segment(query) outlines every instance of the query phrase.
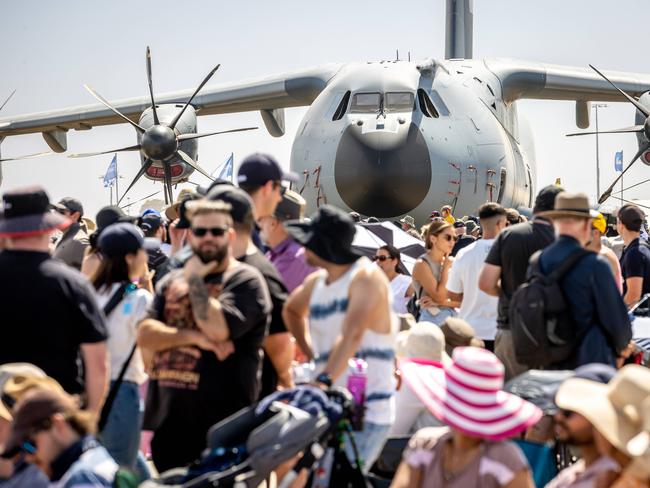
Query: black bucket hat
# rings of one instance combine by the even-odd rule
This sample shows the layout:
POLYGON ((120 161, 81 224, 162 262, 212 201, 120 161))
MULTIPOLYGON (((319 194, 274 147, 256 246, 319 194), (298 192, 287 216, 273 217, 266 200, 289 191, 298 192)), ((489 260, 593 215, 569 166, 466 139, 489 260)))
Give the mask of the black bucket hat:
POLYGON ((5 193, 2 198, 3 208, 3 217, 0 221, 0 237, 27 237, 39 235, 55 229, 65 229, 72 223, 70 219, 58 213, 50 211, 51 207, 48 195, 42 187, 29 187, 5 193))
POLYGON ((292 220, 285 222, 285 226, 287 231, 295 241, 313 252, 323 260, 336 264, 351 264, 364 255, 352 248, 352 244, 356 230, 353 220, 348 214, 330 205, 323 205, 311 218, 309 222, 292 220))

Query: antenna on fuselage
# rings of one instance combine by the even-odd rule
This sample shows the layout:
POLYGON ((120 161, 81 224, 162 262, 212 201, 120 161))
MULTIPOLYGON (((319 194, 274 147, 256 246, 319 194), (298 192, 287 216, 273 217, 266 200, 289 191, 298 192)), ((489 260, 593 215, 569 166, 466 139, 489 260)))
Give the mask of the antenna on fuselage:
POLYGON ((400 50, 396 49, 396 61, 399 61, 399 51, 400 50))
POLYGON ((446 7, 446 24, 445 59, 471 59, 473 55, 473 0, 447 0, 446 7))

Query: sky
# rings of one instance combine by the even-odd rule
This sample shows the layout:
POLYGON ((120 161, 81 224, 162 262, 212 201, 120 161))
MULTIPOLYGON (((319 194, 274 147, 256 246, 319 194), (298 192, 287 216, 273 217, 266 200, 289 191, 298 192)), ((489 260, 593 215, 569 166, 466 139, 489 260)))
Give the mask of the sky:
MULTIPOLYGON (((219 2, 204 0, 110 1, 64 0, 60 2, 24 0, 0 3, 0 102, 16 88, 17 92, 0 114, 0 118, 93 103, 94 99, 82 88, 86 82, 109 100, 148 95, 144 55, 147 44, 152 48, 154 90, 158 93, 194 88, 217 62, 223 65, 208 85, 230 82, 330 63, 393 60, 397 49, 403 59, 409 51, 412 59, 444 57, 445 0, 433 0, 304 2, 299 0, 219 2)), ((648 3, 642 0, 547 0, 540 2, 509 0, 474 0, 474 58, 504 57, 575 66, 593 64, 601 69, 650 73, 645 51, 647 24, 642 14, 648 3)), ((519 114, 531 124, 537 150, 539 188, 560 178, 565 188, 596 196, 595 137, 566 138, 564 134, 576 131, 574 102, 519 101, 519 114)), ((52 201, 71 195, 83 201, 88 215, 109 203, 109 192, 100 182, 112 155, 72 160, 59 154, 37 159, 3 163, 4 178, 0 191, 33 184, 44 185, 52 201)), ((209 171, 216 169, 234 151, 236 163, 254 150, 272 153, 288 167, 292 141, 306 108, 287 109, 285 137, 275 138, 266 133, 259 112, 199 117, 199 131, 204 132, 254 125, 261 126, 258 131, 202 139, 199 144, 199 162, 209 171)), ((133 128, 124 124, 68 133, 68 152, 91 152, 132 145, 137 141, 133 128)), ((625 163, 637 150, 634 134, 600 136, 601 192, 614 179, 614 153, 623 149, 625 163)), ((40 134, 9 137, 0 146, 2 158, 49 150, 40 134)), ((634 125, 634 107, 624 103, 610 103, 599 111, 600 130, 634 125)), ((126 187, 139 168, 139 156, 133 152, 118 155, 122 189, 126 187)), ((142 178, 127 199, 132 202, 163 188, 160 184, 142 178)), ((650 177, 650 169, 639 162, 625 175, 625 187, 650 177)), ((627 198, 645 198, 647 183, 625 193, 627 198)), ((202 184, 208 180, 196 173, 191 179, 202 184)))

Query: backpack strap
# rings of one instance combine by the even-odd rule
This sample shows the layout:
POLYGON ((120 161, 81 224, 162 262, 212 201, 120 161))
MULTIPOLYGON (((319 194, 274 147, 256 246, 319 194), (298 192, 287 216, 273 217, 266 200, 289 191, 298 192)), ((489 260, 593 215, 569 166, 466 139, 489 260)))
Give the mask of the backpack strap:
POLYGON ((104 315, 107 317, 120 303, 123 299, 126 293, 132 289, 132 285, 129 283, 124 283, 118 287, 118 288, 108 301, 103 308, 104 315))
POLYGON ((561 264, 561 265, 551 272, 547 277, 550 281, 556 282, 560 280, 568 271, 572 269, 574 265, 584 257, 589 254, 594 254, 593 252, 586 249, 580 248, 569 255, 561 264))

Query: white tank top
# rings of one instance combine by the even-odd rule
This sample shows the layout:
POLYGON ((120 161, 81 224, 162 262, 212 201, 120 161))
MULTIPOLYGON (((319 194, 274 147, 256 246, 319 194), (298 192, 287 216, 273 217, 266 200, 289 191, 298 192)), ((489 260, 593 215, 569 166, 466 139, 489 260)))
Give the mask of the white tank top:
MULTIPOLYGON (((394 375, 394 365, 396 338, 399 326, 398 317, 392 312, 392 295, 387 283, 387 294, 388 299, 386 312, 391 318, 391 333, 380 334, 370 330, 365 331, 355 356, 364 359, 368 364, 366 394, 366 411, 365 420, 374 424, 389 425, 393 423, 395 414, 394 394, 396 385, 394 375)), ((363 257, 356 261, 345 274, 330 284, 326 283, 327 274, 323 269, 315 284, 310 301, 309 330, 312 341, 312 346, 315 356, 316 374, 320 374, 326 365, 335 342, 341 333, 344 317, 347 311, 350 283, 358 270, 373 265, 367 258, 363 257)), ((333 385, 343 387, 347 385, 348 375, 347 370, 333 385)))

